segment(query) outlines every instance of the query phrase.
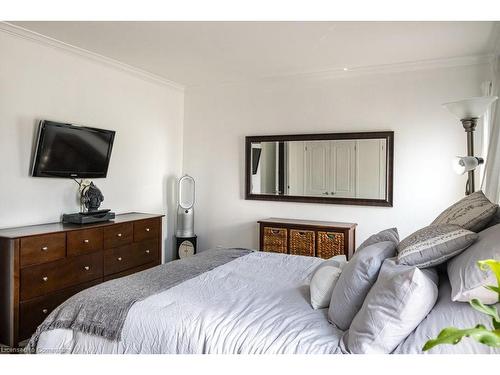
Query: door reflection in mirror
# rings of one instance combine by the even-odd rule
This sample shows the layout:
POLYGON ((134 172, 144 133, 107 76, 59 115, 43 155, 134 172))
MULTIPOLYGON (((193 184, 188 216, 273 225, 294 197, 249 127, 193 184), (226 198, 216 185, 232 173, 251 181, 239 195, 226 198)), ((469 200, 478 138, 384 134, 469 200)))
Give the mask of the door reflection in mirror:
POLYGON ((252 167, 251 184, 251 194, 280 195, 333 198, 386 199, 387 171, 387 138, 375 138, 371 139, 348 139, 297 141, 275 141, 251 142, 251 163, 252 167))

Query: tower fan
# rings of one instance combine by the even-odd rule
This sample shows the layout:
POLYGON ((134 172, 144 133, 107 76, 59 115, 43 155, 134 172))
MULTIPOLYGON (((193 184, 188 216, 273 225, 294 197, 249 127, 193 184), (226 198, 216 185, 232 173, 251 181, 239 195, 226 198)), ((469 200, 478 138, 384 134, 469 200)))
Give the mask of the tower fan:
POLYGON ((196 251, 196 236, 194 232, 194 214, 195 192, 195 183, 194 178, 188 175, 184 175, 179 181, 178 190, 178 203, 177 216, 176 239, 176 244, 177 254, 180 259, 188 256, 194 255, 196 251))

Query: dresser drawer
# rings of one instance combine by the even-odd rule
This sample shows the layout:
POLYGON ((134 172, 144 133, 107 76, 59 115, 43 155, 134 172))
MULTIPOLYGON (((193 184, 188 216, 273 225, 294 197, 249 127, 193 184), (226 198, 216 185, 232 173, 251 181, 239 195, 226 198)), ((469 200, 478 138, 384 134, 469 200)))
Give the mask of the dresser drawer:
POLYGON ((315 232, 308 230, 302 230, 290 229, 290 254, 294 255, 313 256, 315 255, 315 232))
POLYGON ((104 277, 104 281, 107 281, 123 277, 154 267, 159 265, 160 264, 158 260, 153 262, 145 264, 144 264, 140 266, 116 273, 109 275, 108 275, 104 277))
POLYGON ((119 224, 110 226, 104 228, 104 248, 107 249, 121 246, 129 244, 133 242, 133 223, 127 223, 123 224, 119 224))
POLYGON ((45 263, 64 258, 66 255, 66 233, 56 233, 58 234, 53 234, 30 237, 20 239, 20 263, 21 267, 26 267, 32 265, 45 263))
POLYGON ((55 308, 73 295, 81 291, 97 284, 101 282, 101 280, 95 280, 56 292, 20 303, 20 328, 19 335, 21 340, 27 339, 34 333, 36 329, 55 308))
POLYGON ((103 277, 103 256, 102 252, 99 252, 90 254, 73 257, 41 265, 33 266, 21 270, 20 299, 24 300, 48 294, 48 293, 85 282, 97 279, 103 277))
POLYGON ((318 231, 317 248, 317 256, 324 259, 328 259, 332 257, 337 255, 341 255, 345 254, 345 237, 344 233, 340 233, 331 231, 318 231))
POLYGON ((160 224, 158 219, 154 219, 150 220, 144 220, 138 221, 134 223, 134 242, 138 242, 150 239, 157 239, 159 234, 159 230, 160 224))
POLYGON ((157 240, 151 240, 126 246, 105 250, 104 255, 104 275, 106 276, 132 268, 158 260, 159 251, 158 242, 157 240))
POLYGON ((288 241, 287 228, 281 228, 265 227, 263 235, 263 250, 269 252, 288 253, 287 239, 288 241))
POLYGON ((96 229, 92 229, 73 231, 67 233, 67 252, 68 256, 77 255, 98 251, 103 249, 103 230, 100 228, 96 229))

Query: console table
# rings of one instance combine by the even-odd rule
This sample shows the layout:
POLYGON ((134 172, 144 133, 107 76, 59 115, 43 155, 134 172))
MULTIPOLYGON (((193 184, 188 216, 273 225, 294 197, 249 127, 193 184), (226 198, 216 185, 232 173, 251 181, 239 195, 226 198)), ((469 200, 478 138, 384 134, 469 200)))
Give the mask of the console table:
POLYGON ((327 259, 336 255, 340 255, 344 254, 349 259, 354 252, 355 246, 355 232, 357 224, 350 223, 288 219, 271 218, 258 221, 260 225, 260 251, 276 252, 294 255, 313 256, 327 259))
POLYGON ((71 296, 82 290, 105 281, 135 273, 160 264, 162 243, 162 215, 136 213, 116 215, 115 221, 82 225, 56 223, 13 228, 0 230, 0 343, 14 347, 18 346, 19 342, 30 337, 37 327, 51 311, 71 296))

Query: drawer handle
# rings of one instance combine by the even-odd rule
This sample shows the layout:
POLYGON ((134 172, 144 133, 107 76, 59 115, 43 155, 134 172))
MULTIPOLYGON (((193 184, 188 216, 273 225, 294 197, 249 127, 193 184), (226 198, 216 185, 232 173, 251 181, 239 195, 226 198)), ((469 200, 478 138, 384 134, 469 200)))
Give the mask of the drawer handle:
POLYGON ((90 269, 90 267, 89 266, 85 266, 84 269, 85 271, 89 271, 90 269))
POLYGON ((118 233, 117 236, 118 237, 122 237, 122 233, 118 233))
POLYGON ((48 277, 47 276, 43 276, 42 279, 45 283, 46 282, 48 281, 48 277))
POLYGON ((145 228, 146 232, 150 232, 150 228, 146 228, 146 230, 145 228))
POLYGON ((301 236, 307 235, 306 234, 306 233, 301 231, 300 231, 297 233, 301 236))
POLYGON ((336 235, 334 234, 327 234, 327 237, 331 239, 335 239, 336 235))
POLYGON ((122 261, 122 257, 118 257, 117 259, 118 261, 122 261))
POLYGON ((89 242, 89 240, 88 239, 84 239, 83 242, 83 243, 88 244, 89 242))
POLYGON ((40 249, 45 252, 48 251, 48 246, 44 246, 40 249))
POLYGON ((150 252, 149 248, 148 250, 145 251, 148 255, 150 252))
POLYGON ((272 229, 271 232, 273 234, 279 234, 280 232, 280 230, 276 230, 272 229))
POLYGON ((44 309, 46 308, 42 309, 42 313, 46 315, 48 313, 48 309, 44 309))

